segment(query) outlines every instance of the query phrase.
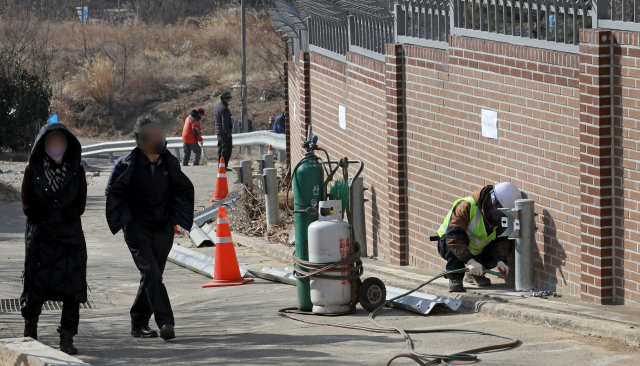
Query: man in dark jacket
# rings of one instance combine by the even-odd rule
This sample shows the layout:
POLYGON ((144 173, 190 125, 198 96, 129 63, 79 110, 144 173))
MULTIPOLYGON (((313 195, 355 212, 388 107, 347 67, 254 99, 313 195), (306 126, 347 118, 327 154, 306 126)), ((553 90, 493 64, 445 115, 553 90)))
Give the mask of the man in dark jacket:
POLYGON ((273 123, 273 129, 272 131, 279 134, 285 133, 285 120, 284 113, 283 113, 277 117, 273 123))
POLYGON ((116 161, 106 189, 106 217, 113 235, 123 228, 124 237, 135 263, 141 274, 140 287, 130 312, 132 321, 131 334, 135 337, 157 337, 158 333, 148 326, 152 314, 160 330, 160 335, 165 341, 174 338, 174 318, 166 288, 162 282, 162 275, 173 241, 175 224, 188 229, 192 226, 194 207, 194 187, 190 180, 180 169, 180 163, 166 148, 166 139, 161 127, 145 115, 139 119, 135 127, 135 136, 138 146, 129 154, 116 161))
POLYGON ((228 106, 232 98, 232 94, 226 91, 220 95, 220 103, 217 104, 214 109, 214 120, 218 143, 218 150, 219 154, 218 161, 222 158, 224 158, 225 167, 227 167, 230 159, 233 147, 232 140, 232 131, 233 127, 232 116, 228 106))
POLYGON ((24 288, 20 300, 24 306, 21 311, 25 321, 24 336, 37 339, 37 326, 43 303, 48 300, 64 302, 59 330, 61 351, 73 355, 79 351, 73 344, 73 337, 78 333, 79 317, 79 304, 87 301, 86 265, 87 261, 87 250, 80 216, 84 213, 87 194, 87 187, 84 169, 81 165, 81 145, 75 136, 61 123, 51 123, 44 126, 35 140, 29 162, 25 170, 22 185, 22 204, 24 213, 27 217, 25 238, 26 248, 24 275, 24 288))

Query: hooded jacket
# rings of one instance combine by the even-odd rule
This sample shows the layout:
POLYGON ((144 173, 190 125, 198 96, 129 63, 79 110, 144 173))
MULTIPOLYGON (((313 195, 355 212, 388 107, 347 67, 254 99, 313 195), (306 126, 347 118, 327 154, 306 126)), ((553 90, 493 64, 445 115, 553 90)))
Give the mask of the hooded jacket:
MULTIPOLYGON (((127 193, 139 154, 143 153, 137 146, 129 154, 118 159, 115 163, 105 191, 106 199, 106 218, 111 231, 114 235, 123 228, 132 218, 127 199, 127 193)), ((167 163, 170 181, 170 211, 171 222, 185 228, 191 228, 193 224, 194 210, 194 186, 187 176, 181 171, 179 161, 167 150, 161 155, 163 162, 167 163)))
POLYGON ((76 302, 81 303, 86 301, 87 295, 86 269, 87 255, 86 245, 80 216, 84 213, 86 203, 87 189, 85 173, 81 165, 81 145, 75 136, 61 123, 50 123, 43 127, 36 138, 22 184, 22 198, 23 210, 27 218, 25 236, 26 249, 24 275, 24 287, 20 302, 27 301, 31 303, 43 302, 47 300, 62 301, 71 297, 76 302), (61 186, 53 193, 45 175, 43 163, 45 156, 45 138, 52 130, 64 133, 67 139, 67 149, 62 160, 70 165, 61 186))
POLYGON ((182 142, 189 144, 197 143, 204 140, 201 135, 201 124, 200 122, 201 118, 198 112, 192 110, 189 116, 186 118, 182 134, 182 142))
MULTIPOLYGON (((469 238, 466 231, 470 222, 471 208, 471 204, 466 201, 461 201, 455 208, 451 216, 446 233, 446 241, 448 246, 458 259, 466 263, 473 257, 469 249, 469 238)), ((476 202, 484 217, 484 211, 483 209, 485 200, 489 197, 494 186, 488 185, 473 192, 470 197, 476 202)), ((497 261, 502 261, 506 263, 511 244, 508 238, 497 237, 494 241, 497 246, 499 254, 497 261)))
POLYGON ((217 135, 221 135, 227 137, 231 137, 233 127, 232 116, 227 104, 222 101, 216 105, 214 109, 214 115, 215 131, 217 135))

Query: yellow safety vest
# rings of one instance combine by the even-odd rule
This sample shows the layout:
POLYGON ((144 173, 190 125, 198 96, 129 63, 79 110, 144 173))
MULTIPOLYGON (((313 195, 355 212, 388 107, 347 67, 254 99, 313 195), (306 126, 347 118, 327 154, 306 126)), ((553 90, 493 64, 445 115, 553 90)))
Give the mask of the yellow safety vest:
POLYGON ((478 206, 474 199, 470 197, 465 197, 454 202, 452 207, 438 231, 438 236, 441 238, 445 236, 454 208, 462 201, 468 201, 471 205, 470 220, 466 232, 469 238, 469 248, 472 255, 477 255, 481 253, 484 248, 492 241, 496 239, 496 234, 495 230, 489 235, 487 235, 482 213, 478 208, 478 206))

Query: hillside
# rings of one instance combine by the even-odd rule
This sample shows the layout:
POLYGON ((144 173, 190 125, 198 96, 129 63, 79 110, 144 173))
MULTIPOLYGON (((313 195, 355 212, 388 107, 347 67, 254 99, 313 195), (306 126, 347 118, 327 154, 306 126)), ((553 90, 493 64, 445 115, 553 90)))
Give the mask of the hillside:
MULTIPOLYGON (((79 136, 87 138, 116 139, 128 136, 137 117, 145 113, 151 114, 163 123, 169 136, 179 132, 186 115, 192 108, 201 107, 212 112, 221 91, 228 90, 236 96, 230 109, 236 117, 240 117, 240 90, 231 88, 241 79, 240 14, 225 8, 209 16, 197 19, 189 18, 173 25, 145 24, 132 21, 116 24, 95 19, 85 23, 78 21, 38 21, 28 18, 20 20, 9 18, 0 23, 0 51, 10 55, 12 50, 19 49, 22 59, 29 60, 33 53, 47 65, 53 92, 52 112, 59 112, 60 121, 68 125, 79 136)), ((250 10, 247 17, 247 74, 249 118, 253 121, 254 129, 265 128, 269 117, 282 113, 282 64, 285 59, 285 46, 272 29, 267 14, 250 10)), ((213 133, 212 116, 208 115, 203 122, 204 133, 213 133)))

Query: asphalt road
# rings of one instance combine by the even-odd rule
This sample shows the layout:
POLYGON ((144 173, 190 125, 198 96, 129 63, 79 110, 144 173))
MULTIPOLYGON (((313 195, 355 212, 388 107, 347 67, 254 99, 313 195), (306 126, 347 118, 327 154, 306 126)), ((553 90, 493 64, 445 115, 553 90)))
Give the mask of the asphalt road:
MULTIPOLYGON (((88 203, 83 222, 89 252, 88 279, 91 290, 100 308, 81 311, 80 333, 76 338, 80 359, 93 365, 385 365, 389 358, 406 350, 401 335, 372 333, 299 323, 276 315, 278 309, 296 305, 295 287, 259 279, 245 286, 208 289, 202 289, 201 285, 209 281, 205 277, 168 262, 164 277, 176 318, 176 339, 167 343, 160 339, 137 339, 129 336, 130 324, 128 312, 138 286, 139 276, 121 234, 111 235, 104 218, 104 188, 110 167, 103 166, 100 176, 90 178, 88 203)), ((384 324, 426 328, 467 328, 515 336, 522 342, 514 349, 480 355, 479 365, 640 365, 640 352, 618 342, 567 333, 543 327, 517 323, 466 312, 448 314, 444 313, 422 316, 398 310, 385 310, 378 319, 384 324)), ((0 205, 0 298, 17 298, 21 291, 20 278, 24 253, 24 219, 20 204, 0 205)), ((459 333, 441 333, 429 335, 413 335, 417 349, 434 353, 452 353, 501 341, 487 336, 459 333)), ((212 194, 216 166, 184 168, 196 186, 196 207, 205 207, 212 194)), ((290 265, 264 256, 244 247, 236 247, 240 265, 255 270, 267 266, 282 268, 290 265)), ((60 311, 45 311, 41 317, 39 331, 40 341, 56 348, 58 339, 56 331, 60 311)), ((22 336, 23 320, 18 313, 0 313, 0 338, 22 336)), ((365 311, 361 309, 356 315, 337 317, 311 317, 317 320, 369 325, 365 311)), ((176 242, 189 247, 189 238, 176 236, 176 242)), ((203 248, 198 251, 214 256, 215 248, 203 248)), ((398 360, 392 365, 413 365, 409 360, 398 360)))

